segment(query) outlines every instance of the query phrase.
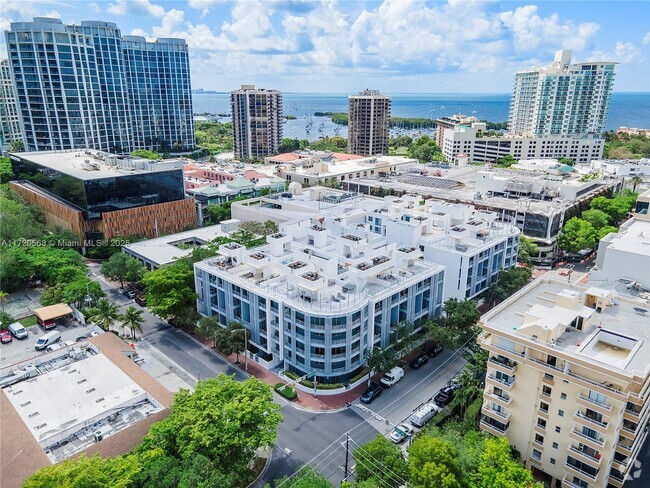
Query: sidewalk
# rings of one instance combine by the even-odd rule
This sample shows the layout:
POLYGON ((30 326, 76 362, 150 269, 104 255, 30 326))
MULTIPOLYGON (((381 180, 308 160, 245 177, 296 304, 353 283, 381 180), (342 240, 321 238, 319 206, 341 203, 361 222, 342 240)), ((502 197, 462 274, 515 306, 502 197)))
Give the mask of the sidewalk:
MULTIPOLYGON (((297 389, 298 398, 292 402, 286 401, 296 407, 312 411, 326 411, 337 410, 346 407, 346 403, 350 403, 359 398, 367 386, 365 382, 343 393, 332 395, 318 395, 315 399, 312 392, 308 393, 297 389)), ((253 361, 248 360, 248 373, 260 380, 272 386, 284 381, 281 377, 266 369, 253 361)), ((243 371, 245 367, 243 354, 240 354, 240 363, 236 365, 236 354, 232 354, 228 356, 221 354, 236 367, 243 371)), ((191 336, 212 349, 212 341, 196 335, 191 336)))

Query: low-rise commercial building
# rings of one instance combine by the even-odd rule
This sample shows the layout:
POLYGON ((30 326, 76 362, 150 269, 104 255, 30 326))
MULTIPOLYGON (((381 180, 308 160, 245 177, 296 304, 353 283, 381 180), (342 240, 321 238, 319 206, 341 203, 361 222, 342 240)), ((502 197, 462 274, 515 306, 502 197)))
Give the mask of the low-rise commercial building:
POLYGON ((592 160, 589 166, 591 170, 600 172, 605 175, 620 177, 631 177, 638 176, 643 177, 650 176, 650 158, 644 158, 637 160, 632 160, 628 159, 622 160, 592 160))
POLYGON ((624 280, 628 283, 635 282, 641 289, 650 290, 650 217, 647 212, 650 205, 650 191, 647 191, 638 197, 633 217, 621 225, 617 233, 611 233, 600 240, 595 266, 590 273, 590 280, 601 280, 615 283, 624 280))
POLYGON ((96 454, 104 457, 124 454, 137 446, 154 422, 161 420, 168 415, 173 395, 131 359, 135 354, 133 348, 110 332, 30 359, 21 363, 3 366, 0 370, 0 407, 2 411, 2 428, 0 432, 0 484, 5 488, 19 488, 26 478, 39 469, 83 453, 91 457, 96 454))
POLYGON ((359 178, 343 183, 342 189, 367 195, 392 195, 417 194, 428 200, 433 199, 472 205, 479 210, 486 210, 496 213, 501 222, 512 224, 521 230, 522 234, 535 240, 538 247, 540 260, 553 258, 557 250, 556 244, 557 236, 565 221, 580 214, 594 197, 610 194, 620 188, 622 182, 615 178, 596 177, 584 178, 576 174, 550 175, 532 171, 487 169, 481 166, 472 166, 465 168, 442 169, 421 165, 414 167, 405 167, 391 176, 359 178))
POLYGON ((24 175, 24 179, 11 181, 9 186, 27 201, 41 208, 49 225, 65 228, 88 240, 109 239, 113 237, 134 235, 152 237, 181 231, 186 228, 196 226, 196 212, 193 200, 184 196, 182 160, 153 161, 90 150, 68 150, 10 154, 14 174, 24 175))
POLYGON ((520 452, 526 465, 553 487, 622 487, 647 436, 647 424, 650 417, 650 363, 650 336, 646 301, 618 295, 609 287, 584 287, 539 277, 532 283, 483 316, 479 324, 483 330, 478 340, 479 345, 490 353, 480 425, 483 431, 508 438, 512 446, 520 452))
POLYGON ((180 258, 190 255, 194 248, 208 245, 218 237, 227 236, 238 227, 239 221, 231 219, 223 221, 219 224, 200 228, 156 238, 131 243, 122 247, 123 252, 139 260, 149 271, 171 263, 180 258))

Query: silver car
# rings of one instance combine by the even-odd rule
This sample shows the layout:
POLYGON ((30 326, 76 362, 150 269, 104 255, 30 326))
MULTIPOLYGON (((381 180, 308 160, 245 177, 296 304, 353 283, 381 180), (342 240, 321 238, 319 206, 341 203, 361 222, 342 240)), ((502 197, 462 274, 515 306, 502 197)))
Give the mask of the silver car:
POLYGON ((401 443, 413 434, 414 430, 412 426, 405 424, 398 425, 390 432, 389 437, 392 442, 397 444, 401 443))

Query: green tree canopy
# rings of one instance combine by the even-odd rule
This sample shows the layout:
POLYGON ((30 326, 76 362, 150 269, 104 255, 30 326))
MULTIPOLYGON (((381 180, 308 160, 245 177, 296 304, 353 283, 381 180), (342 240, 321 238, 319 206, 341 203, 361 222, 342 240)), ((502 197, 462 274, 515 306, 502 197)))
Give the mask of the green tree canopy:
POLYGON ((410 481, 409 485, 418 488, 461 488, 460 478, 462 474, 456 460, 456 452, 450 443, 438 438, 424 435, 417 438, 409 448, 409 459, 410 481))
POLYGON ((518 254, 518 260, 526 264, 530 265, 533 257, 537 257, 538 253, 538 248, 534 239, 521 235, 520 234, 520 238, 518 254))
POLYGON ((618 232, 618 228, 611 226, 607 226, 601 227, 597 232, 597 238, 599 241, 609 234, 618 232))
POLYGON ((593 249, 596 244, 597 231, 592 224, 585 220, 574 217, 567 222, 558 237, 558 246, 565 251, 573 252, 577 252, 584 249, 593 249))
POLYGON ((524 468, 519 462, 512 458, 511 453, 511 449, 507 439, 503 438, 489 438, 485 443, 485 448, 480 456, 476 472, 471 482, 472 488, 528 488, 537 487, 541 488, 544 485, 535 483, 531 472, 524 468))
POLYGON ((122 252, 118 252, 110 256, 109 260, 102 264, 100 269, 102 274, 110 279, 119 281, 122 289, 125 281, 134 282, 139 282, 142 278, 144 276, 145 270, 144 266, 136 259, 122 252))
POLYGON ((410 157, 418 159, 421 163, 425 163, 433 161, 444 161, 444 157, 441 150, 433 139, 426 135, 424 135, 416 140, 409 146, 408 153, 410 157))
POLYGON ((480 313, 477 309, 477 302, 474 300, 460 300, 453 298, 444 302, 444 308, 446 316, 445 320, 445 324, 453 329, 465 331, 474 327, 480 318, 480 313))
POLYGON ((120 319, 119 306, 105 298, 101 298, 97 303, 88 313, 88 321, 96 324, 104 330, 108 331, 113 324, 120 319))
POLYGON ((588 221, 597 231, 601 228, 609 225, 611 219, 609 215, 601 210, 593 208, 593 209, 583 211, 581 215, 581 219, 588 221))
POLYGON ((353 454, 356 464, 356 481, 374 480, 378 482, 381 486, 397 488, 404 484, 408 477, 408 466, 405 458, 400 448, 382 436, 377 436, 375 439, 366 444, 355 449, 353 454))
POLYGON ((135 307, 131 305, 125 311, 120 318, 120 327, 123 329, 128 327, 131 333, 131 336, 135 341, 136 337, 136 333, 142 332, 142 326, 145 321, 143 314, 143 310, 136 309, 135 307))
MULTIPOLYGON (((285 476, 279 479, 275 480, 275 486, 282 486, 282 488, 334 488, 331 482, 317 471, 314 466, 307 465, 302 468, 295 475, 290 478, 285 476)), ((271 488, 268 483, 264 488, 271 488)))
POLYGON ((197 383, 194 393, 182 389, 175 397, 170 416, 154 425, 137 450, 138 453, 157 453, 178 458, 189 458, 193 456, 201 455, 215 462, 228 472, 239 474, 244 480, 249 472, 248 466, 258 448, 271 446, 275 440, 278 425, 282 420, 279 405, 273 402, 272 392, 269 386, 255 378, 250 378, 243 382, 236 381, 231 377, 222 374, 218 377, 197 383))
POLYGON ((151 160, 158 160, 162 159, 162 156, 158 152, 149 150, 141 149, 139 149, 134 151, 130 154, 136 157, 143 158, 151 160))

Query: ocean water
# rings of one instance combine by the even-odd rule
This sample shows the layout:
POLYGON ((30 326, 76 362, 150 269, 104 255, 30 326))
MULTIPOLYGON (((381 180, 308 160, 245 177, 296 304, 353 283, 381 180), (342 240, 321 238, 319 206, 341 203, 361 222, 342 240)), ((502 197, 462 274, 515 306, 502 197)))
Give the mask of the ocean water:
MULTIPOLYGON (((411 117, 436 118, 460 113, 496 122, 507 121, 510 99, 510 94, 390 94, 392 101, 392 115, 399 117, 411 117)), ((314 140, 322 136, 340 135, 346 137, 347 131, 345 127, 334 124, 326 117, 314 117, 314 112, 347 112, 347 94, 283 93, 283 109, 285 115, 294 115, 298 119, 286 121, 284 128, 284 137, 314 140)), ((650 128, 650 93, 613 93, 607 124, 608 131, 622 126, 631 127, 650 128)), ((217 94, 193 94, 194 113, 226 114, 230 112, 229 93, 219 93, 217 94)))

